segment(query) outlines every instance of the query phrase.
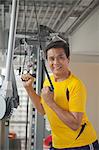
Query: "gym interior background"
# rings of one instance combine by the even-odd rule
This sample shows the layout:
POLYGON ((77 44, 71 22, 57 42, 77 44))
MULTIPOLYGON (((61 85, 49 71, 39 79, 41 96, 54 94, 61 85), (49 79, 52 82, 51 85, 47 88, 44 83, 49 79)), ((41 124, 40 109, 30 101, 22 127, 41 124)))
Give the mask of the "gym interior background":
MULTIPOLYGON (((45 147, 43 141, 46 136, 50 133, 50 127, 48 122, 46 118, 42 118, 36 111, 29 99, 23 86, 20 78, 22 73, 29 71, 36 74, 36 79, 34 87, 39 94, 40 89, 39 85, 41 84, 42 76, 40 68, 40 64, 41 65, 39 56, 40 50, 40 43, 43 49, 49 41, 53 39, 57 39, 68 40, 70 46, 71 56, 71 60, 70 67, 74 73, 80 77, 84 82, 87 88, 88 94, 87 111, 89 118, 93 124, 97 132, 99 139, 99 118, 98 120, 99 112, 99 91, 98 93, 99 87, 99 0, 34 0, 0 0, 0 98, 2 95, 6 101, 6 97, 10 97, 11 102, 9 108, 6 108, 10 110, 6 114, 0 121, 0 150, 47 150, 47 147, 45 147), (9 84, 4 84, 5 79, 7 82, 7 78, 11 85, 13 83, 13 87, 11 90, 9 84), (9 72, 10 68, 13 72, 14 69, 14 74, 9 72), (13 99, 11 99, 12 95, 15 97, 13 104, 13 99)), ((0 111, 3 111, 4 104, 2 103, 1 98, 0 102, 1 104, 0 111)), ((43 72, 43 76, 45 75, 43 72)))

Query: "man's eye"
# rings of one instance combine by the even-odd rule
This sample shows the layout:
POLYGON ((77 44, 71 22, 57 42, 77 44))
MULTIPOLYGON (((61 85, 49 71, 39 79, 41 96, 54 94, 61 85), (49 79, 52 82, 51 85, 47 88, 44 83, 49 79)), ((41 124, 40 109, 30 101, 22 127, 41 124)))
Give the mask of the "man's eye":
POLYGON ((65 57, 64 56, 60 56, 59 59, 64 59, 65 57))
POLYGON ((52 57, 48 59, 51 61, 54 61, 54 58, 52 57))
POLYGON ((65 58, 62 56, 58 57, 61 58, 65 58))

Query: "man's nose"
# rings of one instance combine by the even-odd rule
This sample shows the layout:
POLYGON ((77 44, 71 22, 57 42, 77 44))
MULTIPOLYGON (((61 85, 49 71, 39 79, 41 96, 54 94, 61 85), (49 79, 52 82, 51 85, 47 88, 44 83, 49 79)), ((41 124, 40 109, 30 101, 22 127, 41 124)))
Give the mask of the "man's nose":
POLYGON ((59 59, 57 58, 54 59, 54 64, 55 64, 59 63, 59 59))

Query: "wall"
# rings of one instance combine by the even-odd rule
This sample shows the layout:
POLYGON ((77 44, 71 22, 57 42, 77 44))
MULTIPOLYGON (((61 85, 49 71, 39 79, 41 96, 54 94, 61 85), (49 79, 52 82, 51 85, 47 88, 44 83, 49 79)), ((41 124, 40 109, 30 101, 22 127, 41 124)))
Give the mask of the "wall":
POLYGON ((72 52, 74 53, 87 54, 91 54, 89 55, 93 54, 96 55, 98 54, 99 56, 99 7, 93 12, 92 13, 89 17, 88 15, 88 18, 79 26, 81 27, 78 27, 76 31, 73 33, 72 34, 69 38, 71 49, 72 52))

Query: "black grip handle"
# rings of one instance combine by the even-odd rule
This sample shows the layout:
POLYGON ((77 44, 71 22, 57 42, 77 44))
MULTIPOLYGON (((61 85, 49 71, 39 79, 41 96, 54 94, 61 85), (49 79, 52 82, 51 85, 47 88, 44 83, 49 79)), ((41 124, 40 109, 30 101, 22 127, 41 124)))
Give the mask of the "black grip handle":
POLYGON ((54 90, 54 88, 50 86, 49 85, 49 89, 52 93, 54 90))
POLYGON ((29 74, 33 77, 36 78, 36 74, 34 73, 35 74, 29 74))

